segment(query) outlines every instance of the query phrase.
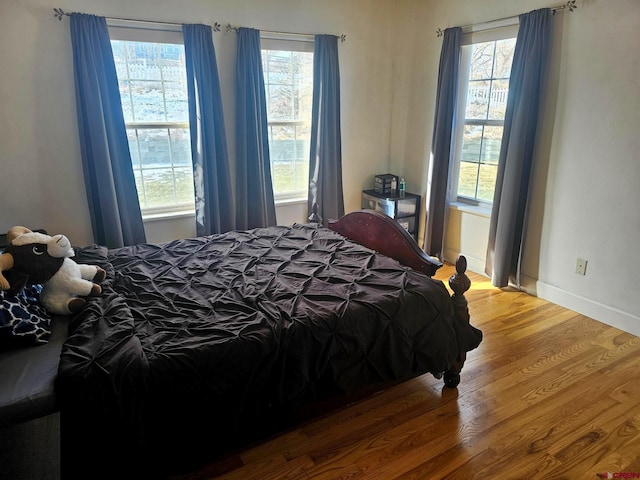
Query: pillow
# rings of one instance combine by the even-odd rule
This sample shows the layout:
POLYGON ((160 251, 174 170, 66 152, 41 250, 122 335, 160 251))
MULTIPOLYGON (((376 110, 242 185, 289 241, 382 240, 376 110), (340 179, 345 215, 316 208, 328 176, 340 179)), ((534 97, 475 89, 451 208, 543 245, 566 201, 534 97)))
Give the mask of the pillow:
POLYGON ((39 296, 43 285, 32 285, 24 288, 14 296, 4 291, 0 291, 0 351, 15 347, 46 344, 51 336, 51 317, 39 303, 39 296))

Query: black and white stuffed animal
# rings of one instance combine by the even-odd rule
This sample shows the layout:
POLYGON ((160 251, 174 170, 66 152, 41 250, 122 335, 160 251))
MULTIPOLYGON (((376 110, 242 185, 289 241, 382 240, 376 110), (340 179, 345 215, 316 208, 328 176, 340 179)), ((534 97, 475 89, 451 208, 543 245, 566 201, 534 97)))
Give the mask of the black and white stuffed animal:
POLYGON ((78 264, 71 258, 75 253, 68 238, 63 235, 50 236, 44 233, 32 231, 25 227, 13 227, 7 234, 8 244, 0 258, 0 288, 15 294, 27 285, 44 284, 40 297, 40 302, 50 313, 65 315, 78 312, 86 302, 81 296, 98 295, 103 291, 98 283, 105 279, 106 273, 102 268, 94 265, 78 264))

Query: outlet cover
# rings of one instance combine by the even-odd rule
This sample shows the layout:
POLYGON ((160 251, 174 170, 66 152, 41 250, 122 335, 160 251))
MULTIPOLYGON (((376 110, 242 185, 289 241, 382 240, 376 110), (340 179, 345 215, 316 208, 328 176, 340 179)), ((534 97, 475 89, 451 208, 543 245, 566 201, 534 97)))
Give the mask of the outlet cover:
POLYGON ((586 273, 587 260, 581 258, 577 258, 576 262, 575 273, 581 275, 585 275, 586 273))

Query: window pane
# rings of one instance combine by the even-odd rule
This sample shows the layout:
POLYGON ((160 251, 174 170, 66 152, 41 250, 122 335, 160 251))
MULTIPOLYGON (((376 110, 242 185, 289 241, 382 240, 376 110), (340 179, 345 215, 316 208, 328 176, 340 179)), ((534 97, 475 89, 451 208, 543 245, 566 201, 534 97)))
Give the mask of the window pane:
POLYGON ((474 125, 465 125, 461 155, 461 160, 471 162, 479 162, 482 142, 483 128, 482 126, 474 125))
POLYGON ((287 86, 279 85, 269 85, 268 92, 268 116, 272 121, 295 120, 293 98, 293 89, 291 85, 287 86))
POLYGON ((136 186, 138 194, 139 202, 141 209, 147 208, 145 197, 144 187, 142 177, 142 172, 138 169, 134 169, 134 174, 136 186))
MULTIPOLYGON (((184 49, 181 45, 173 44, 160 44, 160 56, 161 64, 165 66, 175 64, 179 64, 184 55, 183 54, 184 49)), ((166 75, 163 77, 166 79, 166 75)))
POLYGON ((269 125, 269 144, 274 195, 278 197, 306 197, 308 186, 308 165, 313 84, 313 54, 309 52, 278 50, 263 50, 262 54, 269 125))
POLYGON ((276 164, 281 163, 289 163, 294 157, 293 155, 295 139, 293 126, 272 126, 270 129, 270 155, 272 163, 276 164))
POLYGON ((480 157, 481 162, 486 163, 491 163, 497 165, 499 157, 502 137, 503 127, 491 126, 486 126, 484 129, 482 144, 482 149, 480 157))
POLYGON ((162 90, 162 82, 156 81, 141 81, 131 80, 130 86, 133 102, 134 114, 133 112, 134 121, 139 122, 163 122, 167 121, 165 110, 164 98, 162 90))
POLYGON ((301 52, 294 52, 294 58, 296 67, 295 72, 296 78, 295 89, 296 89, 294 97, 295 101, 295 106, 296 118, 311 118, 313 94, 313 54, 301 52))
POLYGON ((460 162, 460 169, 458 187, 458 193, 459 195, 471 198, 475 198, 476 194, 478 171, 478 164, 466 162, 460 162))
POLYGON ((515 38, 496 41, 494 68, 493 78, 502 78, 504 79, 509 78, 513 60, 513 56, 516 42, 515 38))
POLYGON ((308 180, 308 166, 309 136, 308 127, 289 126, 270 126, 270 136, 269 141, 274 191, 282 195, 291 194, 299 192, 306 192, 308 180))
POLYGON ((171 168, 166 169, 144 170, 144 174, 143 178, 147 208, 155 208, 165 206, 170 198, 172 204, 175 204, 175 193, 173 172, 171 168))
POLYGON ((267 50, 263 50, 263 58, 265 74, 265 82, 270 121, 285 120, 297 120, 310 114, 312 102, 313 55, 310 53, 267 50))
POLYGON ((495 183, 497 175, 497 164, 481 164, 479 172, 478 186, 477 199, 483 201, 492 202, 494 193, 495 183))
POLYGON ((174 172, 176 184, 176 200, 178 204, 185 204, 192 203, 194 198, 194 188, 192 171, 191 167, 185 167, 181 168, 176 168, 174 172))
POLYGON ((296 141, 295 146, 296 148, 294 157, 298 160, 303 162, 308 163, 310 152, 310 143, 311 127, 310 123, 305 123, 296 126, 296 141))
POLYGON ((491 81, 487 80, 481 81, 470 81, 467 94, 467 100, 465 116, 466 119, 478 119, 483 120, 487 118, 490 93, 491 81))
POLYGON ((159 53, 158 44, 142 42, 127 42, 127 47, 126 52, 128 65, 129 75, 131 79, 140 80, 160 80, 161 76, 159 64, 159 53))
POLYGON ((464 114, 465 120, 456 130, 455 147, 456 159, 459 163, 459 175, 458 196, 485 202, 492 202, 503 131, 503 124, 507 105, 510 75, 516 38, 480 43, 463 47, 462 56, 464 62, 468 62, 468 78, 460 78, 460 91, 467 90, 466 103, 459 106, 458 115, 464 114))
MULTIPOLYGON (((167 114, 167 121, 174 122, 188 122, 189 116, 187 96, 186 75, 186 68, 184 62, 184 54, 179 60, 163 59, 162 64, 162 69, 163 83, 167 114)), ((174 47, 183 47, 174 45, 174 47)))
POLYGON ((125 46, 125 42, 121 41, 112 41, 111 43, 114 60, 116 68, 117 76, 120 78, 126 78, 126 67, 125 46))
POLYGON ((509 80, 494 80, 492 82, 488 118, 492 120, 504 120, 506 111, 508 92, 509 84, 509 80))
POLYGON ((128 140, 131 159, 134 169, 139 167, 139 148, 137 138, 136 129, 127 129, 127 136, 128 140))
POLYGON ((292 72, 291 57, 293 52, 282 51, 263 50, 263 60, 265 63, 265 71, 268 72, 268 79, 266 79, 269 84, 286 84, 291 82, 292 72))
POLYGON ((140 161, 143 168, 157 167, 162 166, 170 166, 171 163, 169 149, 169 144, 168 129, 137 129, 138 137, 138 143, 140 151, 140 161))
POLYGON ((475 80, 488 79, 492 78, 494 58, 494 46, 495 42, 485 42, 483 43, 473 44, 472 48, 470 69, 469 80, 475 80))
POLYGON ((179 128, 177 124, 188 124, 189 119, 186 80, 184 45, 123 41, 111 41, 117 72, 132 161, 141 208, 171 208, 186 203, 193 204, 193 187, 189 127, 179 128), (136 123, 153 123, 155 128, 136 128, 136 123))
POLYGON ((173 165, 182 165, 191 166, 192 164, 190 132, 189 129, 184 128, 182 129, 170 129, 169 131, 171 146, 171 154, 173 165))
POLYGON ((129 81, 118 81, 119 88, 124 119, 125 123, 129 123, 133 121, 133 109, 130 92, 129 81))
MULTIPOLYGON (((170 90, 165 90, 166 118, 168 122, 172 122, 181 123, 179 122, 187 123, 189 119, 188 118, 189 113, 188 108, 188 103, 187 98, 181 97, 179 93, 174 93, 170 90)), ((166 87, 168 84, 164 83, 166 87)))
POLYGON ((288 195, 293 196, 297 194, 306 194, 308 182, 308 162, 291 162, 274 163, 272 172, 274 193, 277 191, 279 195, 284 196, 288 195))

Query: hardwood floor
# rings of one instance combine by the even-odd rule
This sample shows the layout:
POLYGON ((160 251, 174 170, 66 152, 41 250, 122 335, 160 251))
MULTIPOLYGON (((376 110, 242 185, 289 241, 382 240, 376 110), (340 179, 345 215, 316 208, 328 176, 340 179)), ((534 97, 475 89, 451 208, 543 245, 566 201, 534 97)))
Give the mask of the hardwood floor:
MULTIPOLYGON (((473 324, 484 331, 484 340, 478 349, 469 353, 458 389, 443 389, 443 382, 427 375, 388 389, 360 402, 299 426, 263 443, 228 456, 196 472, 178 477, 184 480, 216 478, 225 480, 342 479, 588 479, 607 478, 602 472, 637 474, 626 478, 640 478, 640 338, 523 293, 493 288, 485 277, 469 274, 474 284, 467 295, 473 324)), ((446 265, 436 277, 445 280, 454 270, 446 265)))

